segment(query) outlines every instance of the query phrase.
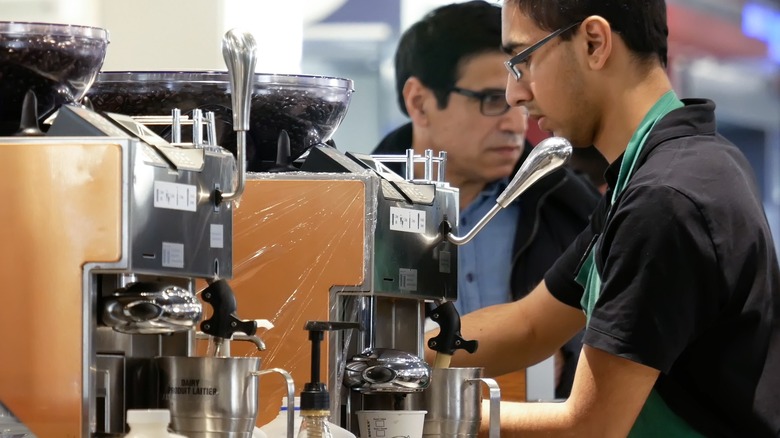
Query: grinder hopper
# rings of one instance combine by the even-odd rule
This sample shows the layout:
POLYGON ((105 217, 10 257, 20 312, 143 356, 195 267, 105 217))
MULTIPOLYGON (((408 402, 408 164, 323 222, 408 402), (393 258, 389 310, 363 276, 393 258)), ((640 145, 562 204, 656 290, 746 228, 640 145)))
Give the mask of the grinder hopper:
MULTIPOLYGON (((275 166, 278 158, 289 161, 298 158, 313 145, 327 142, 345 117, 354 89, 352 80, 325 76, 255 73, 251 89, 249 129, 247 133, 247 171, 265 171, 275 166), (277 157, 277 144, 282 131, 286 131, 290 140, 290 157, 277 157)), ((97 110, 136 116, 170 116, 172 109, 179 108, 184 116, 196 109, 214 112, 217 124, 216 129, 217 143, 236 154, 236 138, 233 131, 230 101, 232 92, 227 73, 218 71, 169 72, 161 71, 136 71, 132 72, 101 72, 87 96, 97 110)), ((149 126, 167 139, 171 139, 169 129, 163 126, 149 126)))
POLYGON ((27 111, 35 111, 40 121, 64 103, 73 103, 82 98, 95 79, 105 58, 108 41, 108 32, 102 28, 59 24, 14 22, 0 22, 0 99, 0 136, 11 136, 19 130, 24 98, 28 90, 33 90, 37 99, 37 107, 27 111))

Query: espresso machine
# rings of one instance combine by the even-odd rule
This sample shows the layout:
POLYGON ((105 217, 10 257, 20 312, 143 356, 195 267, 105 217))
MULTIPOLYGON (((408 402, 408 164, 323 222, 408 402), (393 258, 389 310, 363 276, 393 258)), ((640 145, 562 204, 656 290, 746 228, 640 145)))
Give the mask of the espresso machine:
POLYGON ((401 411, 426 410, 424 436, 475 436, 479 425, 479 390, 461 388, 448 382, 435 382, 435 395, 429 387, 433 376, 452 376, 468 383, 482 380, 487 384, 491 397, 491 437, 498 436, 500 391, 494 380, 481 378, 481 369, 449 369, 449 358, 459 348, 473 354, 478 342, 461 338, 459 317, 452 303, 457 297, 457 247, 468 242, 503 208, 512 202, 531 185, 565 163, 572 148, 564 139, 554 138, 541 143, 529 156, 491 210, 464 236, 457 236, 458 191, 445 181, 446 152, 436 156, 429 150, 418 156, 410 150, 403 156, 365 156, 346 153, 358 167, 327 149, 314 149, 302 169, 358 173, 365 167, 376 191, 370 197, 365 251, 366 273, 363 284, 356 287, 336 287, 331 290, 330 318, 340 321, 356 321, 366 328, 363 332, 352 334, 337 332, 331 333, 331 388, 341 388, 338 400, 341 417, 335 420, 354 431, 360 430, 355 413, 362 411, 401 411), (440 333, 424 345, 426 313, 440 325, 440 333), (406 171, 403 177, 392 172, 382 163, 403 161, 406 171), (457 412, 459 403, 464 407, 455 421, 443 420, 442 411, 457 412), (423 361, 425 347, 437 352, 436 360, 430 365, 423 361), (423 176, 415 176, 414 167, 423 167, 423 176), (473 400, 459 401, 466 390, 473 400), (433 400, 446 394, 453 397, 449 400, 433 400), (327 165, 326 155, 335 165, 327 165), (473 434, 462 434, 466 428, 473 434))
MULTIPOLYGON (((438 346, 424 346, 425 307, 450 302, 457 298, 457 246, 469 241, 504 205, 508 205, 531 184, 564 163, 571 149, 566 142, 556 138, 538 146, 492 210, 467 236, 457 236, 458 191, 443 180, 447 155, 424 154, 389 157, 354 154, 323 145, 311 147, 296 172, 268 173, 248 173, 245 191, 234 220, 235 293, 246 310, 268 316, 276 327, 265 335, 270 345, 265 363, 290 370, 299 389, 309 378, 307 340, 300 328, 309 320, 355 323, 364 329, 329 331, 322 345, 322 363, 326 372, 332 422, 358 434, 357 412, 363 410, 424 410, 424 394, 432 376, 430 365, 422 360, 424 348, 433 347, 445 357, 460 348, 471 350, 476 346, 460 337, 454 324, 438 346), (410 172, 403 176, 395 174, 382 163, 395 160, 405 161, 410 172), (423 166, 423 176, 410 173, 417 163, 423 166)), ((282 392, 271 382, 261 382, 262 392, 273 399, 282 392)))
MULTIPOLYGON (((0 342, 6 357, 0 379, 0 430, 3 436, 79 437, 123 435, 126 410, 156 408, 161 398, 152 359, 162 357, 189 357, 195 354, 196 325, 204 318, 204 307, 195 292, 232 277, 233 202, 239 198, 245 182, 243 143, 239 134, 238 158, 213 142, 201 142, 194 132, 193 143, 170 143, 127 115, 99 113, 77 103, 97 76, 108 43, 107 32, 99 28, 35 23, 0 23, 0 46, 13 48, 0 55, 3 107, 0 137, 0 167, 9 196, 2 210, 2 239, 0 279, 16 286, 0 312, 0 342)), ((245 46, 244 34, 232 31, 226 34, 224 51, 234 89, 235 130, 245 131, 249 79, 254 66, 245 46)), ((250 338, 254 333, 255 321, 234 320, 247 326, 238 325, 250 338)), ((208 395, 217 391, 191 382, 189 390, 208 395)), ((202 129, 189 119, 195 133, 202 129)))
MULTIPOLYGON (((246 157, 247 173, 243 192, 233 211, 233 278, 230 283, 242 314, 269 320, 274 327, 263 333, 266 349, 260 354, 252 344, 232 344, 232 356, 262 356, 264 368, 288 370, 292 375, 299 390, 310 380, 310 355, 305 322, 331 320, 329 290, 334 285, 358 286, 364 283, 364 241, 367 211, 376 191, 367 169, 362 167, 357 174, 301 171, 303 156, 312 148, 339 152, 326 144, 345 115, 354 87, 351 80, 324 76, 255 73, 252 79, 246 157)), ((235 150, 236 140, 227 129, 233 124, 229 105, 232 88, 225 72, 102 72, 87 95, 97 110, 127 114, 165 138, 170 139, 170 117, 162 121, 155 115, 177 109, 182 117, 197 118, 200 110, 213 113, 216 126, 209 135, 230 150, 235 150)), ((275 401, 286 396, 287 382, 274 378, 264 378, 259 381, 262 399, 275 401)), ((257 425, 264 425, 279 414, 278 402, 259 405, 257 425)), ((328 345, 326 340, 321 359, 323 369, 328 370, 328 345)), ((182 132, 182 140, 187 140, 189 132, 182 132)))

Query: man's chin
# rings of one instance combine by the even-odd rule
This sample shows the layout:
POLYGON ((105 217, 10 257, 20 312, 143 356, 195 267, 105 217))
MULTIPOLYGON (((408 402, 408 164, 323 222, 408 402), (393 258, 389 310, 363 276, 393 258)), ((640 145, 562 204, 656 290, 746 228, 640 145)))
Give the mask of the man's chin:
POLYGON ((506 178, 510 178, 513 174, 517 165, 513 165, 510 167, 502 167, 500 171, 492 172, 487 179, 488 181, 493 182, 506 178))

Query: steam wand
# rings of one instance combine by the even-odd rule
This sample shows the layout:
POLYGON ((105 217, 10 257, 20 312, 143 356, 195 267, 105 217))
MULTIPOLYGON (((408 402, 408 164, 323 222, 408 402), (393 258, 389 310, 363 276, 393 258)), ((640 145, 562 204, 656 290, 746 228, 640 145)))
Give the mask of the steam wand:
POLYGON ((537 181, 546 176, 566 163, 572 152, 572 147, 568 140, 560 137, 551 137, 544 140, 535 146, 505 190, 497 197, 497 203, 464 237, 457 236, 447 231, 447 239, 452 243, 459 245, 465 244, 472 240, 475 236, 501 209, 505 208, 537 181))
POLYGON ((223 38, 222 52, 230 75, 230 81, 232 93, 232 108, 234 129, 237 133, 237 150, 238 180, 235 190, 221 195, 221 201, 229 201, 238 199, 244 191, 246 176, 246 133, 249 129, 249 122, 250 100, 256 62, 256 52, 257 44, 252 34, 234 29, 230 29, 223 38))

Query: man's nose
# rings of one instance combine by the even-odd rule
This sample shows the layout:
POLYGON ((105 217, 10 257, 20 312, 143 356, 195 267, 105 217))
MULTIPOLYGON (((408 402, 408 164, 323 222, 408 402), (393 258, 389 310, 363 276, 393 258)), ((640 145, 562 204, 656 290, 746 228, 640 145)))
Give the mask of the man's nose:
POLYGON ((532 100, 532 95, 529 85, 523 80, 516 80, 514 76, 507 74, 506 99, 509 105, 513 107, 523 106, 528 101, 532 100))

